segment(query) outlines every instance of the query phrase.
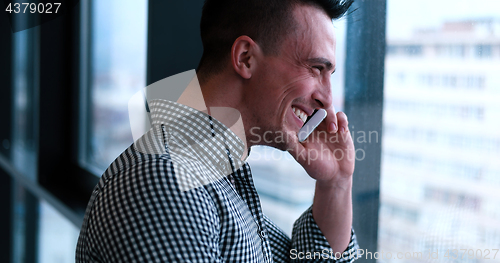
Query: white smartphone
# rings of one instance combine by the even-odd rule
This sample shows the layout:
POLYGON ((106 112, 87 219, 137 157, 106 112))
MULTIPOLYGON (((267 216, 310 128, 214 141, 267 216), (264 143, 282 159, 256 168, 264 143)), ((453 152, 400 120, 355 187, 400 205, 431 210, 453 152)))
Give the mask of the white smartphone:
POLYGON ((299 142, 302 142, 307 139, 307 138, 322 121, 326 118, 327 114, 326 110, 322 109, 319 109, 314 112, 306 121, 301 129, 299 130, 298 135, 299 142))

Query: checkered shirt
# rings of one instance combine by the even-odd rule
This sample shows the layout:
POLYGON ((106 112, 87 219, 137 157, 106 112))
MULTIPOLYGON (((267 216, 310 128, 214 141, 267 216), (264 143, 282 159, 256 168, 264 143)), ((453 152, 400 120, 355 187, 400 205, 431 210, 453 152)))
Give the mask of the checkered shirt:
POLYGON ((291 239, 267 217, 263 214, 249 165, 241 159, 245 147, 241 140, 224 125, 210 116, 187 106, 164 100, 155 100, 150 103, 152 128, 118 157, 103 174, 90 199, 76 248, 76 262, 299 262, 301 257, 303 262, 351 262, 356 259, 358 246, 355 235, 351 228, 351 241, 340 259, 323 259, 326 255, 331 256, 331 247, 313 219, 311 206, 296 220, 291 239), (308 251, 310 257, 316 252, 314 259, 306 259, 308 251), (323 258, 317 256, 322 252, 323 258))

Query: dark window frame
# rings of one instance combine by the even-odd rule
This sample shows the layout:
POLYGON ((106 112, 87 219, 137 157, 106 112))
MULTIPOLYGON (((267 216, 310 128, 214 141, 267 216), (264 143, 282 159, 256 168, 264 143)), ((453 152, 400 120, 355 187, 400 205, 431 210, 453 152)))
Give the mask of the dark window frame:
MULTIPOLYGON (((355 131, 363 131, 367 134, 371 131, 377 131, 379 139, 377 143, 359 143, 355 140, 355 148, 363 150, 366 156, 364 160, 356 162, 353 184, 353 225, 361 248, 365 251, 376 252, 378 244, 378 214, 380 203, 380 186, 382 133, 383 123, 382 118, 383 104, 384 70, 386 43, 385 33, 386 27, 386 0, 370 0, 368 1, 355 1, 351 8, 352 12, 348 17, 347 36, 347 44, 345 84, 345 112, 349 119, 349 128, 355 131)), ((366 261, 375 262, 375 259, 361 258, 360 261, 366 261)))

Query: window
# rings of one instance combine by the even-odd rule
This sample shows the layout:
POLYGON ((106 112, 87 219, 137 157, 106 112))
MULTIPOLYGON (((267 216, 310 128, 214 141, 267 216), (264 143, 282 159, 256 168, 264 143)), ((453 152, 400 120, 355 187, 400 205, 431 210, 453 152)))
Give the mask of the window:
MULTIPOLYGON (((37 159, 36 155, 38 142, 36 134, 37 126, 37 122, 38 88, 38 79, 39 75, 37 58, 39 54, 39 50, 36 44, 39 40, 39 28, 32 28, 21 31, 13 35, 13 44, 16 48, 13 55, 13 99, 13 130, 12 147, 13 161, 17 168, 21 170, 33 180, 36 180, 36 173, 37 159)), ((14 19, 12 23, 23 23, 25 19, 14 19)))
MULTIPOLYGON (((38 45, 40 33, 39 28, 35 27, 18 32, 12 35, 13 52, 12 57, 12 87, 13 92, 12 111, 12 121, 10 125, 4 125, 12 130, 11 158, 12 166, 25 176, 28 181, 35 183, 38 179, 38 134, 39 70, 39 49, 38 45)), ((11 200, 12 212, 8 214, 12 216, 12 235, 10 241, 12 245, 11 257, 14 262, 23 262, 33 260, 36 255, 28 254, 36 243, 36 236, 37 212, 38 206, 36 197, 18 183, 11 182, 11 195, 8 200, 11 200)), ((29 22, 29 17, 14 17, 12 23, 16 26, 21 26, 29 22)))
MULTIPOLYGON (((496 190, 500 185, 492 175, 500 169, 497 161, 500 157, 496 145, 500 137, 493 127, 500 117, 495 100, 499 96, 492 83, 498 83, 497 70, 500 66, 500 57, 493 58, 492 45, 499 45, 500 32, 492 29, 500 27, 500 21, 488 18, 500 15, 500 6, 489 1, 422 1, 414 2, 389 0, 387 18, 387 45, 403 42, 407 43, 407 56, 396 57, 391 52, 386 55, 385 71, 387 76, 400 73, 415 74, 419 76, 404 83, 384 82, 384 136, 382 141, 381 202, 379 225, 378 250, 393 253, 439 251, 439 261, 447 260, 445 252, 454 249, 479 249, 483 251, 499 244, 500 220, 494 210, 500 199, 496 190), (433 50, 436 52, 423 52, 417 64, 410 54, 414 52, 412 45, 420 45, 423 50, 433 50), (429 12, 430 6, 438 12, 429 12), (484 237, 486 228, 489 234, 484 237)), ((469 262, 483 262, 478 257, 469 262)), ((417 258, 404 262, 419 262, 417 258)))
MULTIPOLYGON (((120 96, 125 97, 125 112, 128 100, 127 89, 145 87, 146 1, 93 1, 90 9, 88 0, 74 1, 75 8, 68 3, 59 17, 41 24, 38 16, 28 12, 22 15, 11 15, 11 29, 8 14, 2 11, 0 27, 1 32, 0 45, 2 49, 1 63, 2 87, 0 91, 2 102, 2 111, 0 167, 0 177, 2 188, 2 228, 0 238, 2 244, 0 262, 73 262, 76 243, 86 205, 98 178, 88 171, 89 166, 99 167, 94 173, 102 174, 103 163, 110 162, 110 156, 101 155, 94 158, 92 154, 103 150, 90 147, 93 142, 103 140, 103 130, 112 131, 111 127, 102 127, 106 121, 119 129, 123 118, 109 107, 119 105, 120 96), (79 98, 90 98, 77 93, 80 89, 89 91, 85 85, 79 85, 79 75, 95 87, 89 95, 108 96, 108 105, 97 99, 91 99, 80 105, 79 98), (85 168, 77 164, 78 139, 85 142, 82 153, 86 163, 95 162, 85 168), (82 126, 84 136, 78 138, 78 125, 81 118, 85 124, 96 122, 93 126, 82 126), (78 115, 78 109, 81 105, 85 112, 98 112, 87 118, 78 115), (107 111, 104 118, 93 118, 99 111, 107 111), (91 69, 89 74, 84 74, 87 66, 91 69), (92 32, 88 24, 94 25, 92 32), (131 63, 127 58, 135 58, 131 63), (118 87, 124 89, 110 91, 118 87), (88 133, 84 127, 91 128, 88 133), (106 14, 107 10, 115 15, 106 14), (64 11, 73 13, 64 15, 64 11), (91 24, 87 16, 93 19, 91 24), (80 54, 80 48, 85 51, 80 54)), ((104 139, 123 142, 126 136, 122 134, 104 139)), ((125 131, 131 132, 127 117, 125 131)))
POLYGON ((66 262, 73 262, 75 258, 75 249, 79 233, 79 228, 74 225, 66 218, 62 215, 53 207, 48 203, 44 201, 39 201, 39 218, 38 249, 39 253, 38 260, 39 263, 66 262))
POLYGON ((409 55, 410 56, 417 56, 422 54, 422 46, 418 45, 409 45, 407 46, 403 46, 402 48, 404 51, 404 53, 409 55))
POLYGON ((460 58, 464 56, 465 54, 465 45, 457 44, 452 44, 448 45, 436 45, 436 53, 438 56, 452 58, 457 57, 455 58, 460 58))
POLYGON ((480 58, 487 58, 491 57, 492 53, 492 49, 491 45, 487 45, 479 44, 474 47, 475 53, 476 56, 480 58))
POLYGON ((147 32, 147 1, 132 1, 114 0, 110 1, 91 1, 91 35, 90 49, 91 53, 89 82, 90 92, 87 111, 91 113, 88 119, 87 139, 86 144, 87 150, 83 157, 86 167, 95 167, 94 172, 100 175, 117 156, 133 143, 128 113, 128 102, 135 93, 146 86, 146 54, 147 32))

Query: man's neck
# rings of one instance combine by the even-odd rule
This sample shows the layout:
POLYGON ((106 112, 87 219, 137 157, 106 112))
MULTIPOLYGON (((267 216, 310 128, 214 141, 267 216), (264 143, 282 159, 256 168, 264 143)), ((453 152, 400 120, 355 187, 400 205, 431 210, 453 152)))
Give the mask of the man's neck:
POLYGON ((242 117, 239 111, 234 107, 232 107, 234 98, 236 98, 238 94, 224 94, 224 87, 218 87, 214 86, 217 81, 211 81, 205 84, 204 83, 203 92, 198 80, 196 73, 188 85, 177 101, 179 103, 209 114, 227 127, 240 138, 245 145, 245 150, 241 160, 246 160, 248 149, 242 117))

